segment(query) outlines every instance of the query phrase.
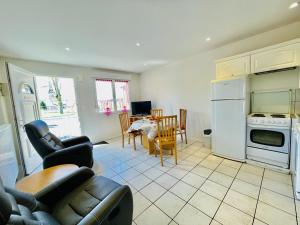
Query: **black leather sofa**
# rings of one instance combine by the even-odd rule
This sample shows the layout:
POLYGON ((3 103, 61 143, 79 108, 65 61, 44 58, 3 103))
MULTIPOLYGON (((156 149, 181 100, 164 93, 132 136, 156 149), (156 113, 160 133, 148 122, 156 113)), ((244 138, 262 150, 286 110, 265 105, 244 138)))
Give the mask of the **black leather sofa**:
POLYGON ((80 167, 77 171, 55 183, 52 184, 34 196, 26 193, 20 192, 14 189, 4 188, 0 178, 0 225, 93 225, 132 225, 133 202, 131 190, 128 186, 119 184, 107 178, 99 176, 95 176, 91 169, 84 167, 80 167))
POLYGON ((25 125, 25 130, 30 141, 38 153, 43 159, 43 167, 46 168, 57 165, 64 164, 75 164, 79 166, 86 166, 91 168, 93 165, 93 146, 88 137, 84 136, 73 138, 66 140, 62 141, 49 131, 49 127, 44 121, 40 120, 36 120, 32 122, 25 125))

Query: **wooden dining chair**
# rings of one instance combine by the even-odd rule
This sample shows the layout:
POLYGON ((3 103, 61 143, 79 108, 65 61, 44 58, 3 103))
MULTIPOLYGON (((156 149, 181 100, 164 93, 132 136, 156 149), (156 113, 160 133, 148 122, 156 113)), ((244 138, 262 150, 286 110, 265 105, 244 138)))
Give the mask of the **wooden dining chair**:
POLYGON ((183 133, 185 136, 185 141, 187 145, 187 138, 186 127, 187 111, 186 109, 180 109, 180 113, 179 124, 177 130, 178 134, 182 135, 181 136, 181 140, 183 143, 183 133))
POLYGON ((154 118, 162 117, 163 115, 163 109, 151 109, 151 116, 154 118))
POLYGON ((177 166, 177 151, 176 140, 177 120, 177 115, 173 115, 175 116, 166 116, 158 117, 157 120, 158 137, 155 140, 155 156, 157 156, 157 151, 161 152, 160 153, 160 158, 161 164, 163 167, 163 149, 168 150, 164 147, 166 147, 171 150, 171 155, 175 155, 175 163, 177 166))
POLYGON ((130 144, 130 140, 131 136, 133 138, 134 150, 136 150, 136 145, 135 138, 136 136, 140 136, 141 142, 142 144, 142 131, 140 130, 136 130, 129 132, 128 131, 130 124, 129 117, 127 112, 124 112, 119 114, 119 118, 121 127, 122 141, 122 145, 123 149, 124 147, 125 136, 128 135, 128 144, 130 144))

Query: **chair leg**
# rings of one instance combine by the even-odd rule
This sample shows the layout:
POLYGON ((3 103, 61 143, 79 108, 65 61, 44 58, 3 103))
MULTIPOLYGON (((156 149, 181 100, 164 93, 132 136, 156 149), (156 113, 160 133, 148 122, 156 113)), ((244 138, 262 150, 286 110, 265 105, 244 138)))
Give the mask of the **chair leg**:
POLYGON ((161 145, 160 147, 160 156, 161 166, 163 166, 163 150, 161 145))
POLYGON ((124 135, 122 133, 122 148, 124 148, 124 135))
POLYGON ((142 135, 140 135, 141 146, 143 144, 142 135))
POLYGON ((185 131, 185 141, 187 145, 187 138, 186 129, 185 131))
POLYGON ((183 139, 182 130, 180 130, 181 140, 183 143, 183 139))
POLYGON ((132 135, 128 134, 128 144, 130 144, 130 136, 132 135))
POLYGON ((177 164, 177 148, 175 143, 174 148, 175 162, 176 166, 177 164))
POLYGON ((136 144, 135 139, 135 135, 133 135, 133 138, 134 150, 136 150, 136 144))

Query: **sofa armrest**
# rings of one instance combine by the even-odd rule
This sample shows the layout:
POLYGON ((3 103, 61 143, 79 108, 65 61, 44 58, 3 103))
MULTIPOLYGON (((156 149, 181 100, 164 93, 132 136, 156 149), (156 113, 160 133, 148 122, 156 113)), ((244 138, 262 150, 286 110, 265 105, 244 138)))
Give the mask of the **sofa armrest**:
POLYGON ((84 218, 80 222, 78 225, 97 225, 101 224, 107 220, 113 224, 132 225, 133 204, 133 200, 132 193, 130 189, 127 185, 124 185, 119 187, 112 192, 99 204, 84 218))
POLYGON ((56 165, 67 164, 75 164, 79 166, 83 166, 92 167, 93 163, 93 156, 92 147, 88 144, 81 144, 77 145, 60 150, 59 150, 48 155, 44 158, 43 162, 43 166, 44 168, 48 168, 56 165))
POLYGON ((39 201, 49 206, 53 205, 55 203, 62 198, 67 194, 76 188, 94 175, 94 172, 90 169, 86 167, 82 167, 77 170, 69 175, 51 184, 45 188, 34 195, 38 201, 39 201))
POLYGON ((68 147, 80 144, 87 142, 90 142, 90 139, 86 136, 82 136, 78 137, 72 138, 62 141, 62 144, 66 147, 68 147))
POLYGON ((38 204, 34 196, 31 194, 26 193, 18 191, 18 190, 6 187, 5 186, 5 191, 13 196, 16 201, 17 204, 19 204, 23 205, 27 207, 31 210, 37 209, 36 208, 38 204))

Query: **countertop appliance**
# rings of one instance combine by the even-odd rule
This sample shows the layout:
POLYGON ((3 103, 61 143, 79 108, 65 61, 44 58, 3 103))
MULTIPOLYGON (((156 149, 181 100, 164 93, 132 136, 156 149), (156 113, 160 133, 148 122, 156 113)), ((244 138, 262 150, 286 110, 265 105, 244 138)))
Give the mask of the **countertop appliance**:
POLYGON ((247 158, 253 160, 271 165, 280 167, 285 168, 289 168, 290 141, 291 118, 289 114, 253 113, 248 116, 247 121, 247 158))
POLYGON ((212 81, 212 109, 213 113, 212 124, 212 150, 213 154, 227 158, 240 161, 245 161, 246 137, 246 120, 249 109, 249 82, 247 77, 236 77, 236 78, 225 80, 218 80, 212 81))

